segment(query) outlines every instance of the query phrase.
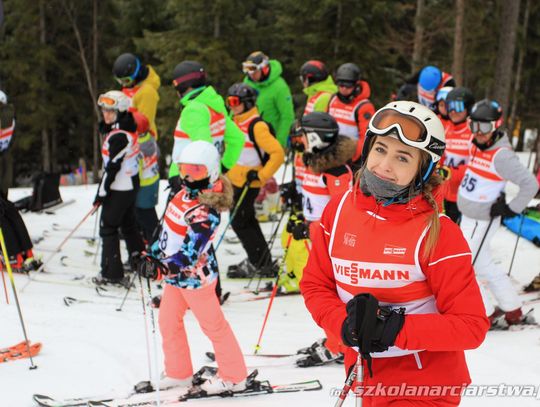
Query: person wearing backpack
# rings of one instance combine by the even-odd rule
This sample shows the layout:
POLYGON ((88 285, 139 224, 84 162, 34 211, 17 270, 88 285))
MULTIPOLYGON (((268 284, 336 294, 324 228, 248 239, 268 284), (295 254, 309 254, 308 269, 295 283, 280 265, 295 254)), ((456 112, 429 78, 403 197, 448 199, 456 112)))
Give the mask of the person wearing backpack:
POLYGON ((229 88, 226 103, 230 110, 234 122, 244 134, 245 138, 244 148, 235 166, 226 174, 233 184, 234 192, 234 208, 241 198, 244 188, 248 188, 240 203, 231 225, 241 242, 247 254, 247 260, 238 265, 230 266, 227 277, 237 278, 251 276, 258 268, 263 273, 273 275, 275 270, 272 266, 272 262, 267 243, 256 218, 254 204, 260 189, 274 174, 284 162, 284 150, 276 138, 270 125, 260 118, 256 105, 257 91, 245 83, 236 83, 229 88))

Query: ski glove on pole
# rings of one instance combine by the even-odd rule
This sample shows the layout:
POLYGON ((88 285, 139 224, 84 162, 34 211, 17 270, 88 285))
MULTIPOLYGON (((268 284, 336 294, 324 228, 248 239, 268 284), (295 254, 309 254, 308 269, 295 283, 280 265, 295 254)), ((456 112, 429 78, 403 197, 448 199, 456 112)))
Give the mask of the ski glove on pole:
POLYGON ((167 267, 157 259, 151 256, 143 254, 139 257, 139 261, 137 266, 137 270, 141 277, 148 279, 155 280, 159 280, 168 273, 167 267))
POLYGON ((365 293, 356 295, 346 304, 347 316, 342 326, 342 335, 343 342, 349 347, 358 346, 363 356, 368 355, 373 352, 384 352, 391 346, 393 346, 397 336, 403 326, 405 320, 404 309, 402 308, 396 310, 389 306, 380 306, 378 301, 373 295, 365 293))
POLYGON ((500 216, 504 219, 514 217, 519 215, 519 214, 511 210, 507 204, 505 200, 505 196, 501 195, 494 204, 490 207, 490 216, 493 218, 500 216))
POLYGON ((303 215, 299 214, 297 215, 291 215, 289 219, 286 227, 286 231, 292 234, 295 240, 309 239, 309 226, 304 219, 303 215))
POLYGON ((438 168, 438 173, 443 179, 445 181, 449 180, 451 177, 452 173, 451 169, 447 166, 442 166, 438 168))
POLYGON ((258 171, 253 169, 251 170, 249 170, 246 175, 247 182, 249 183, 260 180, 259 178, 258 171))

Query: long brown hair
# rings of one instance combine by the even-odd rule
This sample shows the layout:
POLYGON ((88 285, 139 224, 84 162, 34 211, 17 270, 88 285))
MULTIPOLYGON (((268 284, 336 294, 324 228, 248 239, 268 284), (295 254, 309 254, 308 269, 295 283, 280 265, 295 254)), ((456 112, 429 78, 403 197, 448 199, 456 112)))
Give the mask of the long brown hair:
MULTIPOLYGON (((440 232, 439 207, 433 194, 433 190, 443 182, 443 178, 435 170, 426 182, 422 183, 421 193, 423 197, 430 205, 433 209, 433 213, 427 217, 426 226, 429 227, 422 257, 425 259, 429 258, 437 243, 440 232)), ((426 152, 420 149, 420 159, 418 163, 417 173, 410 185, 409 192, 409 200, 418 194, 418 190, 414 187, 420 183, 423 170, 427 168, 431 160, 430 155, 426 152)), ((359 188, 361 176, 366 167, 367 158, 362 166, 357 172, 355 176, 355 192, 359 188)), ((372 137, 369 141, 369 153, 377 137, 372 137)), ((353 200, 355 200, 356 194, 353 194, 353 200)))

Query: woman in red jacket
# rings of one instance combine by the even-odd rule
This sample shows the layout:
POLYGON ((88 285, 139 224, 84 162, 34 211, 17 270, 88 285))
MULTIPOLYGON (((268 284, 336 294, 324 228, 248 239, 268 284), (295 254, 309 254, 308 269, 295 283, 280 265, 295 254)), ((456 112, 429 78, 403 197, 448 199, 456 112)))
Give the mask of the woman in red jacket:
POLYGON ((453 406, 459 404, 462 389, 470 380, 463 350, 476 348, 482 343, 489 326, 473 269, 470 250, 458 226, 445 216, 439 214, 442 198, 439 193, 440 177, 432 171, 444 152, 444 129, 436 115, 426 107, 413 102, 393 102, 376 112, 370 122, 363 153, 364 162, 354 187, 343 195, 333 198, 326 206, 319 225, 312 229, 312 249, 301 284, 304 300, 316 323, 324 329, 341 336, 346 346, 345 363, 348 373, 358 362, 360 372, 366 367, 365 374, 358 377, 365 406, 453 406))

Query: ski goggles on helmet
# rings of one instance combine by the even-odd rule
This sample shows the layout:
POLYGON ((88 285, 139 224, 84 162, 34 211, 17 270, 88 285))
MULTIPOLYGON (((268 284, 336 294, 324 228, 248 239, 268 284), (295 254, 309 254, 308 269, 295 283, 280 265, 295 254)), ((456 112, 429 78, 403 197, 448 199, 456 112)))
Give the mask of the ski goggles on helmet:
POLYGON ((242 70, 244 74, 251 74, 262 68, 263 67, 259 64, 254 64, 256 63, 249 61, 247 61, 242 63, 242 70))
POLYGON ((439 161, 444 151, 445 145, 444 141, 438 139, 430 135, 423 123, 414 116, 397 111, 391 108, 383 108, 374 114, 369 123, 369 131, 376 135, 385 136, 391 133, 396 133, 400 141, 409 146, 423 150, 429 153, 434 163, 439 161))
POLYGON ((242 102, 239 96, 228 96, 226 100, 228 106, 230 107, 234 107, 239 106, 242 102))
POLYGON ((340 87, 349 88, 347 89, 353 88, 357 85, 356 84, 355 82, 347 81, 337 81, 337 86, 340 87))
POLYGON ((118 106, 118 101, 115 99, 104 95, 100 95, 98 99, 98 106, 99 106, 104 109, 109 110, 116 110, 118 106))
POLYGON ((469 126, 471 130, 474 134, 479 132, 484 134, 488 134, 492 132, 496 129, 496 121, 485 122, 479 121, 470 121, 469 126))
POLYGON ((202 180, 209 177, 208 172, 206 165, 198 164, 179 163, 178 166, 181 177, 185 178, 189 176, 191 180, 196 181, 202 180))
POLYGON ((464 102, 461 100, 452 100, 450 101, 446 101, 446 108, 448 112, 456 111, 454 112, 459 113, 460 113, 466 110, 464 102))

